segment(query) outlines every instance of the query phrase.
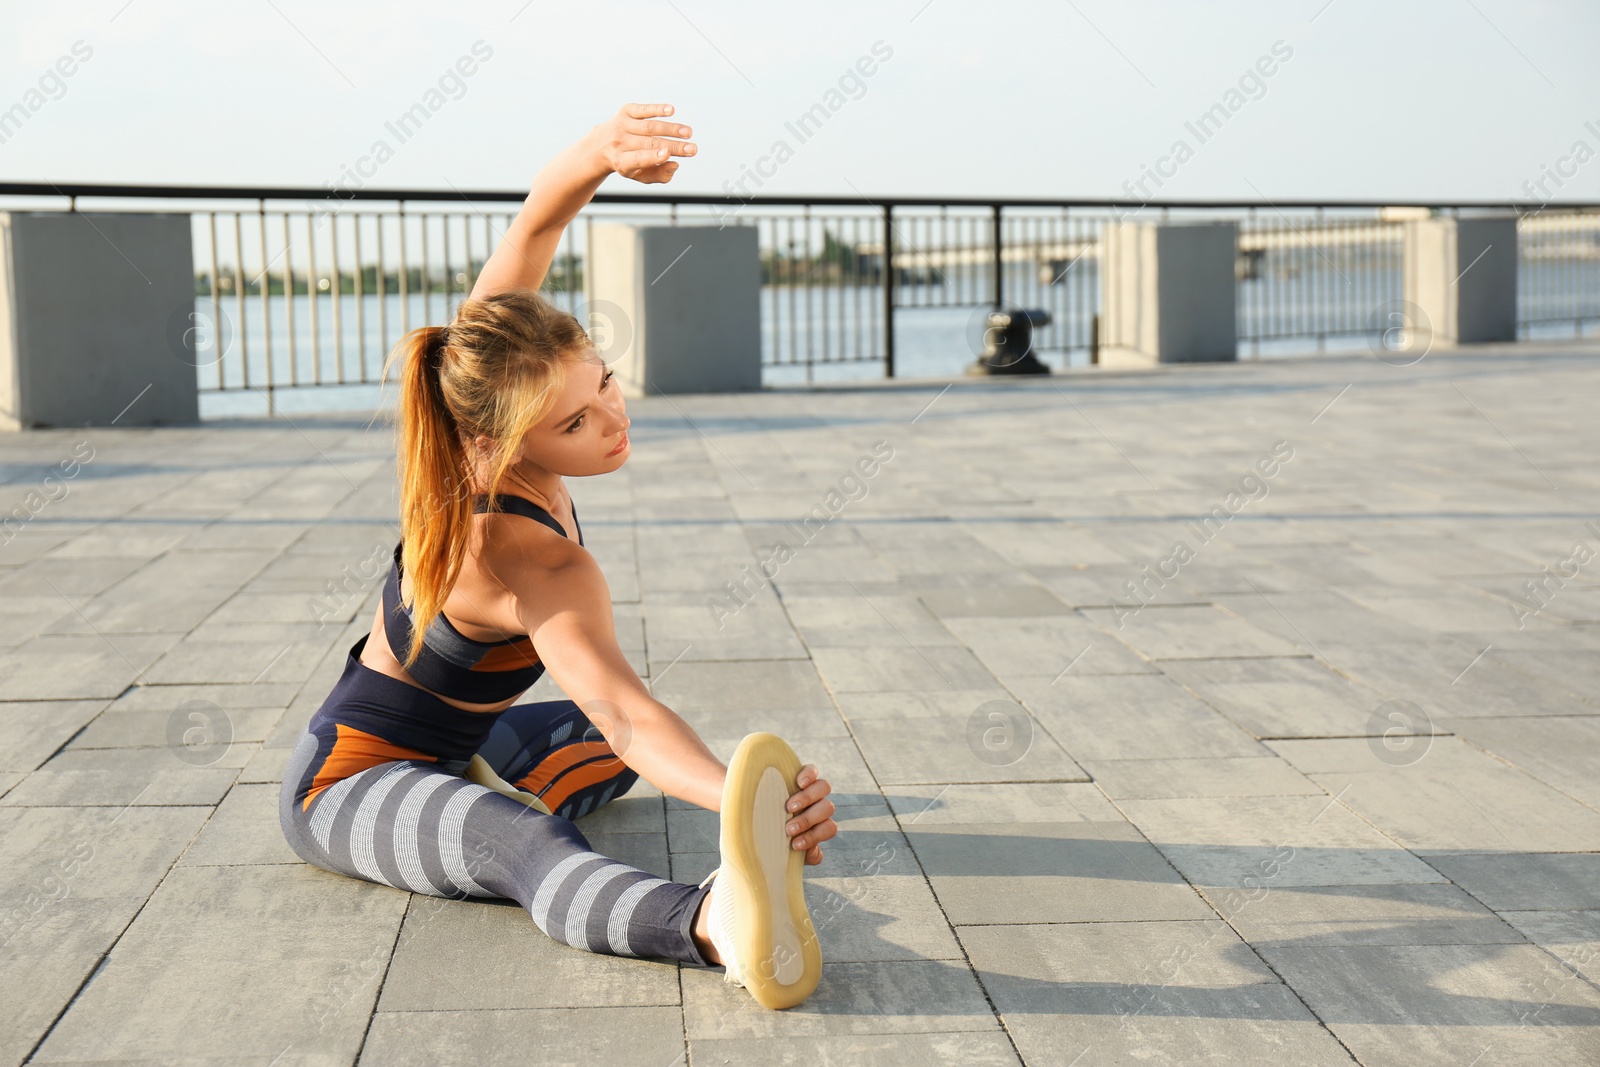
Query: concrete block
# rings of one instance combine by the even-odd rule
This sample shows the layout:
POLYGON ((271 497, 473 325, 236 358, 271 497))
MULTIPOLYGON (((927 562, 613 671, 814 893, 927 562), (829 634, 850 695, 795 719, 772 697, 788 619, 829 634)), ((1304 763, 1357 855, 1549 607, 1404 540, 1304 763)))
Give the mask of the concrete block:
POLYGON ((195 307, 195 277, 188 213, 4 212, 0 214, 0 429, 95 425, 144 426, 199 423, 198 383, 194 352, 183 344, 195 307))
POLYGON ((1517 218, 1509 217, 1430 218, 1408 221, 1403 291, 1417 321, 1411 324, 1417 335, 1405 350, 1425 349, 1428 344, 1447 347, 1465 343, 1516 340, 1518 263, 1517 218))
POLYGON ((1157 224, 1138 222, 1107 223, 1102 235, 1101 283, 1103 308, 1100 363, 1108 367, 1142 367, 1159 363, 1229 361, 1237 359, 1236 290, 1235 264, 1238 223, 1157 224))
POLYGON ((755 227, 668 227, 596 222, 591 231, 590 273, 591 313, 613 332, 601 349, 628 396, 760 390, 761 386, 760 271, 757 233, 755 227))

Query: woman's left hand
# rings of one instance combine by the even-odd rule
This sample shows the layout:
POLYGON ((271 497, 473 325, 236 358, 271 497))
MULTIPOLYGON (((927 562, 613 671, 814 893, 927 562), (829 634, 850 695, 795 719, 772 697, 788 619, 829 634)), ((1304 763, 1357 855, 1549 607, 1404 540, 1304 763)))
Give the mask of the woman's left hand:
POLYGON ((791 838, 791 847, 806 850, 804 862, 809 865, 821 864, 822 860, 820 843, 835 836, 839 828, 832 818, 835 811, 834 803, 826 798, 831 789, 830 784, 820 776, 815 765, 804 764, 797 775, 798 790, 789 798, 786 808, 791 816, 785 827, 791 838))
POLYGON ((679 165, 669 157, 695 155, 698 147, 692 142, 675 138, 688 138, 692 132, 689 126, 661 118, 671 115, 674 109, 670 104, 624 104, 612 118, 590 130, 604 164, 610 171, 645 184, 669 182, 679 165))

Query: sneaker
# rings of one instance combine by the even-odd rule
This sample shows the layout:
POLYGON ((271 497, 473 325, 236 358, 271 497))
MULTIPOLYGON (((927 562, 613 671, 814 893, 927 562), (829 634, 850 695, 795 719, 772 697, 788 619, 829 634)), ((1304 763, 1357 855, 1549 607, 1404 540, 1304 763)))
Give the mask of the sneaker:
POLYGON ((729 764, 721 805, 720 866, 699 884, 703 887, 714 879, 708 933, 727 970, 724 980, 747 989, 758 1003, 774 1010, 802 1003, 814 990, 821 978, 821 950, 803 894, 804 852, 793 848, 784 827, 790 815, 784 806, 794 792, 801 763, 788 744, 774 734, 759 731, 744 737, 729 764))

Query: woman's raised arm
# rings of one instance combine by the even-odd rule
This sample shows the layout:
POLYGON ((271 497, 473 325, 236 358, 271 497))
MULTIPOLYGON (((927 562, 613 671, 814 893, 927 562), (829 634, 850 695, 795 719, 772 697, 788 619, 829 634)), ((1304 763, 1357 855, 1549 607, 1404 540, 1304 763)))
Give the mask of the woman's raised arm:
POLYGON ((694 155, 697 147, 686 139, 692 132, 689 126, 664 119, 674 111, 669 104, 627 104, 546 165, 537 175, 519 213, 480 273, 470 297, 477 299, 512 288, 538 289, 542 285, 566 227, 589 202, 604 179, 613 172, 645 184, 669 182, 679 164, 670 157, 694 155))

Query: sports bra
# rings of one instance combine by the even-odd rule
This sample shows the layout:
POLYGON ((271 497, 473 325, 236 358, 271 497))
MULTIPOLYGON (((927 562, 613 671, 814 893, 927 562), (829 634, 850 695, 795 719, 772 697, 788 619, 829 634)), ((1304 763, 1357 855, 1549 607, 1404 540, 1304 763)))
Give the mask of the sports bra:
MULTIPOLYGON (((440 695, 472 703, 495 703, 521 694, 537 682, 545 670, 528 635, 487 642, 465 637, 441 611, 428 626, 417 660, 408 672, 416 682, 440 695)), ((397 542, 384 590, 385 633, 393 656, 403 664, 413 632, 412 613, 401 603, 402 542, 397 542)), ((501 512, 527 516, 568 537, 560 523, 544 509, 524 498, 501 493, 496 497, 501 512)), ((474 514, 490 511, 487 493, 474 497, 474 514)), ((574 506, 573 513, 580 546, 584 542, 574 506)))

